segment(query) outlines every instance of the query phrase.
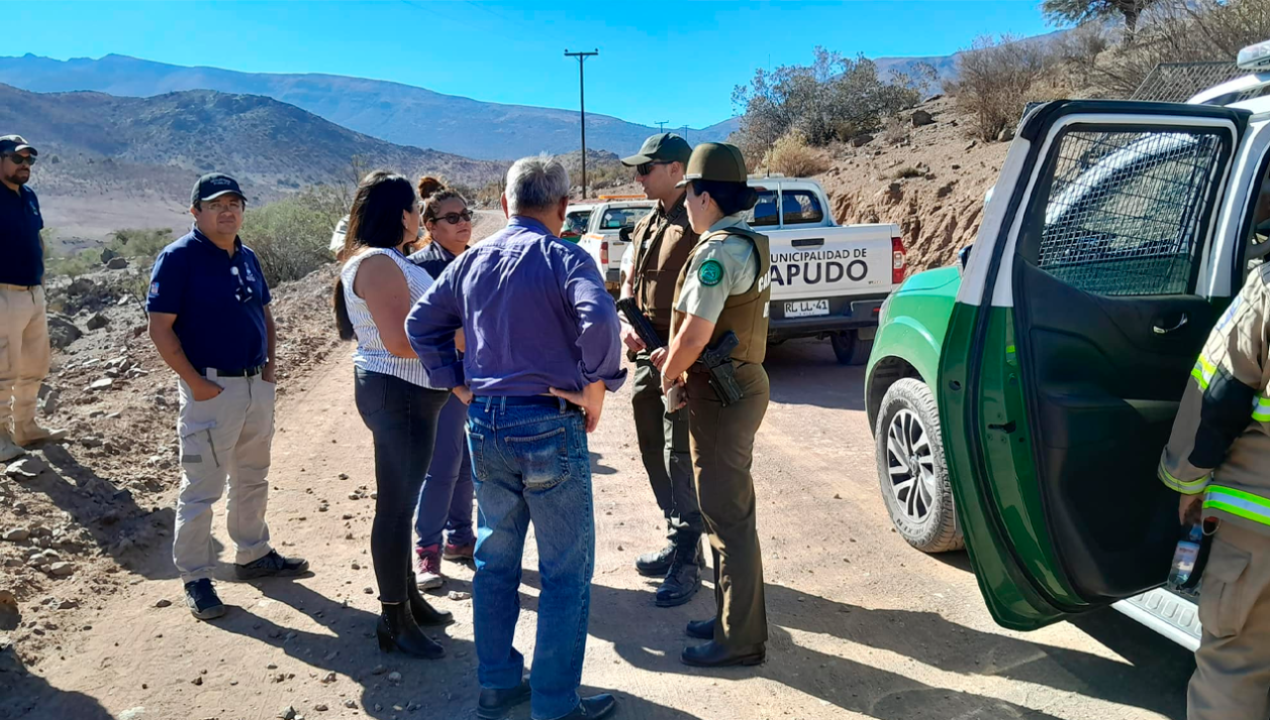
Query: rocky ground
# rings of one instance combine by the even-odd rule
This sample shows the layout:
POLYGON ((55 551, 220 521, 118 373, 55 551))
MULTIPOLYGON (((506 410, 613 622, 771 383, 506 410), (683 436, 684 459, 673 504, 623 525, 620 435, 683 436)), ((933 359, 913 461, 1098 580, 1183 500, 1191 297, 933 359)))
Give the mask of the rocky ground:
MULTIPOLYGON (((30 667, 58 648, 63 634, 80 628, 67 613, 80 607, 91 608, 131 579, 128 572, 171 532, 173 496, 179 479, 175 427, 178 398, 176 382, 150 343, 142 302, 148 271, 127 266, 49 283, 50 333, 55 350, 52 370, 41 392, 41 423, 69 430, 67 442, 42 446, 0 470, 0 631, 9 631, 0 642, 30 667)), ((300 282, 276 288, 274 308, 279 325, 281 372, 288 385, 302 378, 311 366, 322 362, 335 344, 326 302, 334 276, 333 265, 300 282)))

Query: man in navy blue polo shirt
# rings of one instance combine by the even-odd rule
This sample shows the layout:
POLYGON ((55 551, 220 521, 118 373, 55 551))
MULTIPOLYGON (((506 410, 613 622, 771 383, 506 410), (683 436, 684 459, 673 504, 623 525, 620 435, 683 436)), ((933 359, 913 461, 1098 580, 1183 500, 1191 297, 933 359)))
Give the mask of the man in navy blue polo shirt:
POLYGON ((181 401, 178 422, 183 477, 177 502, 173 557, 185 586, 186 602, 197 619, 220 617, 226 612, 210 581, 215 561, 211 532, 213 503, 221 497, 228 479, 227 529, 236 546, 235 568, 239 579, 300 575, 309 569, 306 560, 285 558, 271 548, 265 517, 275 401, 275 326, 269 307, 270 293, 255 254, 238 239, 246 202, 237 182, 225 174, 210 174, 198 179, 190 202, 195 224, 189 233, 165 248, 155 261, 147 304, 150 336, 163 359, 178 375, 181 401))
POLYGON ((50 353, 45 305, 43 251, 39 233, 44 227, 36 194, 27 186, 38 152, 19 135, 0 136, 0 218, 0 251, 5 259, 0 265, 0 463, 24 454, 23 446, 42 440, 60 439, 65 433, 41 428, 35 421, 36 402, 39 388, 49 369, 50 353))

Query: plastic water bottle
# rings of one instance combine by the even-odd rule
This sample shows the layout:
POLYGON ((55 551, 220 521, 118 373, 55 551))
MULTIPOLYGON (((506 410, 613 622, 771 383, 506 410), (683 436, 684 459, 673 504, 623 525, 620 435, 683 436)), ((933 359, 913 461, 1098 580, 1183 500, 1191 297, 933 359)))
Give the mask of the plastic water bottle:
POLYGON ((1194 589, 1184 589, 1183 587, 1189 581, 1194 570, 1199 553, 1203 536, 1202 524, 1196 523, 1189 526, 1186 534, 1177 544, 1168 581, 1168 586, 1171 590, 1188 594, 1194 593, 1194 589))

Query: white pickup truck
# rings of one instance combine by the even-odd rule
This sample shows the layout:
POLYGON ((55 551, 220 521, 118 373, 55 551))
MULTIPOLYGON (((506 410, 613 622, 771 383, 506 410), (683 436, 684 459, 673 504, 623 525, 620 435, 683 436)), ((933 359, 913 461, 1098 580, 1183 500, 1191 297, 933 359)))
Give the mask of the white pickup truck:
MULTIPOLYGON (((586 232, 577 240, 578 245, 587 251, 604 274, 607 288, 616 295, 622 280, 620 270, 624 252, 630 248, 629 234, 637 222, 655 207, 655 202, 639 196, 601 196, 601 202, 591 206, 586 232)), ((584 208, 580 206, 570 206, 570 210, 579 216, 584 208)))
MULTIPOLYGON (((770 237, 772 291, 770 310, 769 343, 804 337, 828 338, 840 363, 856 365, 866 362, 871 351, 882 302, 904 279, 906 271, 905 251, 898 224, 835 225, 828 200, 819 183, 810 180, 771 176, 750 178, 750 185, 759 192, 759 200, 747 219, 751 226, 770 237)), ((612 250, 616 246, 628 251, 630 243, 616 244, 604 237, 588 234, 580 242, 607 272, 611 290, 620 282, 623 257, 612 250)), ((592 214, 593 228, 602 213, 592 214)))

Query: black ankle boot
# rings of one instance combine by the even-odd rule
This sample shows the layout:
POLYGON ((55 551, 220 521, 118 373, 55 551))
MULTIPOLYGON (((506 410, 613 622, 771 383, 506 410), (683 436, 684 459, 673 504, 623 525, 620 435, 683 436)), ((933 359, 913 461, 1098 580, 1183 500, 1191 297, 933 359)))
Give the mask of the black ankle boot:
POLYGON ((408 603, 381 603, 382 611, 376 629, 376 633, 380 650, 386 652, 399 651, 410 656, 427 659, 435 659, 443 657, 445 652, 443 647, 429 638, 421 631, 412 614, 408 603))
POLYGON ((435 609, 422 595, 418 588, 415 574, 411 572, 407 586, 409 606, 416 623, 420 626, 444 626, 452 624, 454 620, 452 613, 435 609))

